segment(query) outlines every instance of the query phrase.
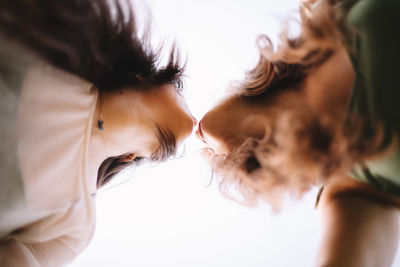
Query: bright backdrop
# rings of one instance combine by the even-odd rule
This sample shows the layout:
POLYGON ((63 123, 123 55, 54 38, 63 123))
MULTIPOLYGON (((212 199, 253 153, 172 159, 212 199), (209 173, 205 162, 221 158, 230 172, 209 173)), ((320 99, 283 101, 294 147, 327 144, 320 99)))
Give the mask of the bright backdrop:
MULTIPOLYGON (((301 202, 289 201, 279 215, 272 215, 268 206, 248 209, 220 196, 216 184, 207 187, 211 174, 208 167, 198 154, 203 144, 192 136, 186 143, 182 158, 163 164, 142 168, 119 177, 114 184, 122 184, 97 194, 97 229, 93 240, 89 246, 70 266, 74 267, 101 266, 174 267, 271 267, 314 266, 321 231, 317 212, 314 208, 316 190, 309 193, 301 202)), ((298 0, 199 0, 137 0, 137 11, 139 18, 148 16, 145 6, 151 11, 153 18, 153 35, 154 39, 165 38, 167 46, 175 39, 187 58, 186 99, 195 117, 200 118, 224 92, 231 81, 243 77, 244 71, 256 63, 258 56, 255 46, 256 35, 267 32, 275 41, 282 21, 297 8, 298 0)), ((399 260, 392 266, 400 266, 399 260)))

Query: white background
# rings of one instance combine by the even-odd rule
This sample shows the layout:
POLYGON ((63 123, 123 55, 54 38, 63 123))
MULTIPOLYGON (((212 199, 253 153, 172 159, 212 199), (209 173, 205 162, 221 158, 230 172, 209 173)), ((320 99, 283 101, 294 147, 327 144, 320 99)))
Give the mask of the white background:
MULTIPOLYGON (((183 157, 157 166, 144 167, 120 177, 113 183, 118 185, 97 195, 97 231, 89 247, 69 266, 126 266, 149 267, 270 267, 314 266, 320 235, 317 210, 313 208, 317 190, 312 191, 301 202, 289 200, 282 212, 277 215, 271 214, 269 207, 247 208, 221 197, 215 182, 207 188, 211 175, 208 167, 198 154, 202 144, 192 136, 186 143, 183 157)), ((149 16, 142 8, 147 4, 153 16, 153 37, 165 38, 168 45, 174 38, 188 60, 185 96, 194 116, 199 119, 223 93, 231 81, 243 77, 244 71, 256 63, 258 56, 255 44, 256 34, 267 33, 276 39, 282 20, 297 9, 298 0, 231 0, 202 0, 155 0, 141 1, 136 9, 140 17, 149 16)), ((393 266, 400 266, 398 259, 393 266)))

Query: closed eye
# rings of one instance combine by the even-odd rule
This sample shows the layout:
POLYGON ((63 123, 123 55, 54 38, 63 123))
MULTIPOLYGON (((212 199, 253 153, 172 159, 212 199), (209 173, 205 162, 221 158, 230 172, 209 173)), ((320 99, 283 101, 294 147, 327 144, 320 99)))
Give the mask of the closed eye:
POLYGON ((170 130, 157 125, 157 136, 159 143, 159 147, 157 151, 151 156, 151 160, 154 161, 164 161, 171 157, 175 156, 177 148, 176 145, 176 138, 173 132, 170 130))
POLYGON ((143 157, 135 157, 133 161, 138 164, 142 162, 142 160, 143 162, 145 158, 143 157))

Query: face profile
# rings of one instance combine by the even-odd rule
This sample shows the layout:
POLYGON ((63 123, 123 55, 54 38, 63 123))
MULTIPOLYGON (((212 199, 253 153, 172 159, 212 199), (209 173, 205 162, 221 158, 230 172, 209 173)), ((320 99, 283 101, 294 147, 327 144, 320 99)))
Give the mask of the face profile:
POLYGON ((264 134, 265 126, 260 120, 267 119, 271 112, 267 112, 268 107, 260 105, 257 102, 250 99, 246 99, 235 94, 230 94, 224 98, 212 109, 206 113, 200 122, 196 134, 199 138, 203 140, 207 147, 211 149, 217 154, 224 153, 228 153, 237 145, 244 142, 249 136, 261 138, 264 134))
MULTIPOLYGON (((317 113, 330 113, 339 111, 344 113, 346 107, 345 103, 351 89, 351 86, 354 81, 354 73, 352 72, 350 60, 343 49, 339 49, 336 53, 329 58, 324 64, 320 66, 310 74, 301 82, 297 82, 282 89, 278 92, 266 93, 255 96, 249 96, 243 93, 244 88, 231 88, 229 93, 218 102, 212 109, 207 112, 201 120, 197 131, 197 135, 204 139, 209 146, 218 146, 232 142, 243 143, 247 137, 255 137, 261 139, 265 132, 265 128, 277 121, 278 117, 286 111, 293 109, 302 110, 308 109, 317 113), (341 64, 341 68, 336 67, 341 64), (336 82, 340 79, 341 83, 336 82)), ((229 149, 225 146, 225 150, 229 149)))
POLYGON ((299 199, 313 188, 319 188, 315 204, 321 212, 323 231, 316 266, 391 266, 398 246, 398 236, 399 222, 398 218, 400 178, 395 166, 400 164, 399 150, 400 114, 393 99, 399 96, 397 76, 398 48, 400 41, 392 24, 399 10, 399 4, 393 1, 302 1, 300 7, 301 33, 292 39, 285 28, 275 48, 267 35, 261 35, 258 40, 260 57, 257 66, 246 72, 244 80, 235 83, 228 96, 207 112, 200 121, 196 134, 206 144, 206 155, 221 192, 225 195, 247 205, 256 205, 260 202, 268 202, 276 212, 280 210, 286 197, 299 199), (371 240, 378 240, 384 237, 391 241, 381 243, 382 247, 372 246, 371 240), (355 233, 359 225, 366 226, 362 231, 355 233), (379 26, 369 23, 379 18, 379 26), (383 232, 381 225, 389 226, 383 232))
MULTIPOLYGON (((174 156, 177 149, 191 133, 196 122, 178 88, 171 84, 156 86, 142 85, 148 87, 146 90, 125 88, 109 93, 103 93, 101 102, 97 103, 95 114, 100 114, 100 108, 103 122, 103 130, 98 130, 98 125, 94 121, 92 132, 92 156, 96 159, 93 163, 93 172, 100 166, 99 174, 103 171, 103 167, 110 161, 115 160, 122 166, 130 164, 138 165, 145 162, 158 162, 163 161, 174 156)), ((109 175, 100 175, 98 181, 98 187, 102 186, 110 180, 109 175)))
POLYGON ((0 197, 7 201, 0 206, 0 260, 2 265, 13 266, 62 266, 74 259, 88 244, 93 237, 96 221, 95 206, 97 191, 125 169, 134 168, 145 162, 163 162, 175 156, 177 149, 191 133, 196 121, 192 115, 179 88, 184 71, 177 48, 173 47, 167 52, 167 61, 165 65, 160 64, 161 45, 155 50, 150 43, 149 36, 139 36, 134 13, 129 1, 49 1, 45 0, 29 1, 2 1, 0 19, 0 92, 4 95, 0 117, 5 121, 0 132, 0 136, 6 145, 1 148, 2 157, 11 160, 1 162, 0 169, 5 172, 0 181, 0 197))
POLYGON ((313 135, 306 137, 310 127, 315 134, 325 135, 326 140, 333 143, 337 142, 334 138, 341 138, 340 134, 333 132, 333 127, 337 127, 335 120, 343 121, 346 111, 346 100, 349 96, 354 78, 350 60, 342 47, 324 60, 322 64, 305 74, 304 69, 289 64, 285 66, 281 63, 275 67, 285 74, 282 78, 277 74, 277 70, 267 71, 270 67, 262 57, 258 64, 241 83, 230 89, 229 93, 200 119, 196 134, 205 144, 208 151, 207 156, 215 173, 224 177, 223 181, 230 181, 243 187, 243 192, 250 190, 258 191, 264 187, 265 196, 249 194, 249 203, 255 201, 255 195, 268 198, 272 202, 277 203, 282 192, 289 191, 299 195, 316 182, 308 178, 304 178, 303 188, 298 186, 295 176, 307 177, 307 170, 316 174, 325 171, 314 166, 312 158, 308 161, 307 153, 320 153, 313 135), (289 175, 292 169, 288 167, 302 166, 303 170, 297 171, 296 175, 289 175), (253 83, 262 84, 260 92, 252 93, 256 87, 253 83), (251 76, 259 73, 262 68, 266 73, 264 77, 251 76), (325 133, 323 127, 329 127, 325 133), (281 177, 293 177, 286 180, 281 177), (269 75, 277 75, 271 79, 269 75), (334 137, 336 133, 340 136, 334 137))
MULTIPOLYGON (((102 114, 104 122, 110 122, 105 124, 103 133, 109 147, 109 156, 116 156, 126 154, 133 154, 137 157, 144 158, 167 158, 173 155, 155 156, 162 149, 163 145, 167 145, 166 151, 175 151, 177 146, 183 143, 183 140, 191 134, 195 121, 189 110, 185 101, 176 88, 172 85, 164 85, 156 88, 152 88, 148 90, 137 90, 123 89, 110 93, 105 93, 102 98, 102 114), (169 133, 170 136, 164 136, 163 133, 169 133), (163 129, 159 135, 159 129, 163 129)), ((93 131, 96 132, 96 126, 93 131)))

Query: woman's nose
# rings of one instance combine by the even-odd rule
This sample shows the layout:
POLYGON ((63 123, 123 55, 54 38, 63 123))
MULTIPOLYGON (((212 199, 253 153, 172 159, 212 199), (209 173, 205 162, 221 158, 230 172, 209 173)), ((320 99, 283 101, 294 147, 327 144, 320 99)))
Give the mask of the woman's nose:
POLYGON ((197 124, 197 119, 193 116, 192 115, 193 126, 194 128, 197 124))

